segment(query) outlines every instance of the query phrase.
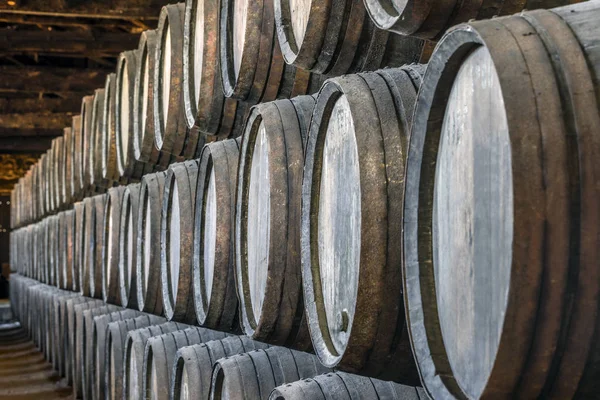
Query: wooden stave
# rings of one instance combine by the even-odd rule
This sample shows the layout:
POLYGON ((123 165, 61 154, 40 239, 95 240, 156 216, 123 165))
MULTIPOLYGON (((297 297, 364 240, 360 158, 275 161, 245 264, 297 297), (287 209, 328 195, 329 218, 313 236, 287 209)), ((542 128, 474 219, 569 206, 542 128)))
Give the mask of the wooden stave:
POLYGON ((121 290, 120 294, 122 305, 129 308, 138 309, 137 299, 138 297, 137 293, 136 258, 137 251, 133 250, 132 261, 131 281, 126 278, 128 266, 126 263, 127 257, 127 240, 134 240, 134 250, 137 245, 139 206, 141 184, 130 184, 125 189, 123 197, 120 220, 120 237, 124 239, 119 240, 119 286, 121 290), (130 212, 134 228, 132 228, 133 237, 128 239, 128 227, 130 212))
POLYGON ((162 99, 162 86, 157 84, 153 85, 153 96, 154 140, 157 149, 166 153, 176 156, 180 156, 191 151, 185 148, 186 130, 187 130, 184 111, 181 100, 183 95, 181 78, 183 74, 183 55, 185 2, 172 5, 167 5, 161 10, 157 32, 157 45, 155 55, 154 82, 162 82, 163 66, 163 47, 167 31, 170 31, 172 55, 170 62, 170 88, 167 120, 164 122, 162 99))
POLYGON ((51 307, 51 311, 53 314, 50 320, 54 334, 54 354, 56 355, 57 369, 60 376, 66 376, 67 364, 70 359, 67 336, 65 327, 66 321, 62 318, 67 315, 64 311, 68 299, 80 297, 78 296, 80 295, 72 292, 61 291, 56 293, 52 298, 51 307))
POLYGON ((250 398, 266 398, 266 394, 271 392, 276 387, 284 384, 294 382, 300 379, 308 379, 332 370, 321 365, 316 356, 282 347, 271 347, 267 349, 257 350, 224 358, 216 362, 213 369, 211 388, 211 399, 225 397, 227 393, 243 393, 250 398), (232 387, 226 391, 227 386, 232 387))
MULTIPOLYGON (((53 191, 52 189, 53 201, 53 211, 60 211, 62 205, 62 182, 61 177, 62 173, 61 171, 63 166, 62 159, 62 154, 64 138, 60 136, 53 140, 53 162, 51 166, 52 181, 53 191)), ((26 218, 28 219, 28 215, 26 218)))
POLYGON ((494 1, 488 4, 476 3, 467 3, 457 6, 453 3, 444 1, 440 2, 428 2, 422 5, 416 13, 415 3, 408 2, 401 5, 387 0, 365 0, 365 6, 372 20, 379 27, 403 35, 408 35, 438 40, 449 27, 472 20, 479 20, 514 14, 524 10, 532 10, 540 8, 552 8, 570 4, 570 1, 560 1, 553 0, 547 1, 494 1))
POLYGON ((68 384, 75 388, 74 382, 76 381, 78 367, 76 361, 75 331, 75 321, 74 307, 79 304, 96 301, 83 296, 78 297, 74 297, 67 300, 65 307, 67 331, 68 353, 70 359, 68 363, 67 374, 68 384))
POLYGON ((185 323, 194 323, 196 318, 193 303, 192 273, 193 269, 193 245, 196 186, 198 178, 198 163, 196 159, 171 165, 166 175, 162 200, 160 230, 160 283, 164 315, 167 319, 185 323), (179 238, 179 273, 177 277, 177 294, 173 298, 171 278, 170 244, 170 224, 171 202, 176 200, 172 198, 172 188, 173 184, 177 184, 178 194, 179 213, 180 219, 178 224, 180 233, 179 238))
POLYGON ((91 120, 90 145, 88 156, 89 160, 90 182, 90 193, 103 192, 109 186, 107 182, 102 179, 102 162, 100 158, 102 153, 100 150, 102 147, 102 135, 104 120, 104 110, 103 105, 105 101, 105 89, 97 89, 94 95, 91 120))
MULTIPOLYGON (((164 306, 162 302, 162 298, 160 285, 161 265, 161 258, 159 246, 153 246, 151 254, 151 264, 149 271, 151 276, 147 278, 149 287, 145 289, 145 267, 143 261, 143 252, 144 240, 141 235, 138 235, 137 243, 136 264, 136 284, 137 300, 138 310, 157 315, 163 315, 164 306), (147 298, 153 298, 153 302, 146 301, 147 298)), ((160 172, 144 176, 141 183, 140 192, 138 222, 138 227, 137 231, 140 233, 144 232, 145 226, 145 209, 150 195, 153 215, 160 214, 162 209, 162 202, 166 176, 166 172, 160 172)), ((160 223, 152 219, 151 234, 153 238, 152 242, 157 244, 160 240, 160 223)))
POLYGON ((224 339, 228 335, 224 333, 203 328, 194 327, 186 329, 168 333, 150 338, 145 346, 142 377, 143 375, 143 386, 142 390, 143 396, 147 398, 151 395, 158 400, 168 400, 171 376, 173 370, 172 366, 175 359, 176 354, 179 349, 189 346, 216 340, 224 339), (156 375, 157 384, 151 383, 152 370, 156 371, 156 375), (153 387, 158 388, 158 392, 154 391, 153 387))
POLYGON ((91 134, 93 129, 92 120, 92 113, 94 98, 94 96, 85 96, 82 100, 81 113, 80 111, 81 119, 81 123, 80 130, 82 138, 81 158, 82 168, 82 189, 83 195, 90 193, 91 179, 90 159, 89 158, 93 146, 92 142, 93 137, 91 134))
POLYGON ((159 325, 167 322, 164 318, 147 314, 142 314, 135 318, 121 320, 112 322, 107 325, 106 334, 106 343, 104 357, 104 362, 105 368, 104 373, 105 379, 104 383, 105 388, 106 398, 110 400, 123 399, 123 383, 122 379, 123 375, 123 359, 125 340, 128 332, 154 325, 159 325), (111 366, 111 360, 115 361, 115 365, 111 366))
POLYGON ((91 286, 93 271, 93 267, 89 268, 95 263, 95 214, 94 199, 89 197, 83 200, 85 228, 85 237, 83 251, 79 286, 83 296, 92 297, 92 291, 91 286))
POLYGON ((237 169, 238 149, 239 143, 234 139, 205 145, 199 160, 198 179, 195 197, 195 214, 193 248, 193 261, 192 280, 195 315, 199 324, 209 328, 230 331, 236 323, 238 308, 238 301, 235 287, 234 268, 232 253, 233 239, 232 224, 234 212, 235 186, 235 176, 237 169), (228 201, 232 206, 225 212, 226 218, 221 219, 222 225, 219 230, 222 234, 217 234, 220 244, 228 243, 229 249, 222 253, 225 257, 220 264, 215 259, 215 264, 219 264, 218 271, 214 276, 220 278, 214 280, 212 289, 211 304, 205 304, 203 279, 204 273, 200 271, 204 252, 204 244, 200 242, 204 234, 204 210, 205 194, 210 176, 212 170, 220 176, 215 176, 219 181, 218 198, 223 200, 225 207, 228 201))
POLYGON ((299 381, 277 387, 272 391, 268 400, 282 400, 291 399, 300 400, 307 399, 324 400, 334 395, 341 400, 354 400, 370 398, 381 398, 413 400, 427 400, 428 398, 425 392, 419 387, 414 387, 406 386, 390 382, 381 381, 371 378, 340 372, 334 372, 326 374, 320 375, 313 378, 299 381))
MULTIPOLYGON (((130 386, 132 383, 131 365, 132 357, 134 357, 138 366, 142 366, 145 349, 147 342, 150 338, 162 335, 166 333, 177 331, 184 330, 191 326, 174 322, 167 322, 163 324, 151 326, 144 328, 129 331, 125 340, 125 347, 123 355, 123 397, 127 396, 130 392, 130 386), (134 356, 131 355, 135 352, 134 356)), ((143 380, 142 368, 137 367, 137 376, 133 378, 134 383, 137 383, 138 391, 136 398, 142 398, 142 387, 141 383, 143 380)))
MULTIPOLYGON (((556 126, 563 126, 561 121, 554 121, 562 116, 548 115, 547 107, 542 112, 535 108, 542 102, 548 102, 547 97, 555 96, 571 104, 565 107, 567 114, 584 108, 572 106, 578 102, 568 92, 577 88, 593 86, 589 58, 590 47, 585 45, 578 46, 580 25, 570 23, 577 20, 578 7, 596 12, 593 5, 581 4, 574 6, 561 7, 550 11, 526 12, 518 16, 501 18, 463 25, 443 38, 431 70, 424 82, 424 90, 415 114, 415 122, 409 157, 408 172, 408 182, 415 178, 414 184, 406 193, 410 195, 406 207, 410 212, 410 217, 414 219, 415 213, 425 214, 414 200, 415 186, 426 186, 429 171, 423 174, 426 178, 414 173, 418 159, 432 157, 427 153, 436 151, 423 145, 432 139, 424 135, 423 118, 425 113, 435 113, 439 108, 439 99, 432 95, 432 89, 438 90, 445 85, 445 79, 455 73, 464 51, 477 47, 485 46, 491 53, 502 83, 503 96, 521 101, 507 106, 507 114, 510 121, 526 120, 533 115, 545 114, 545 116, 533 119, 535 126, 529 127, 526 134, 518 124, 510 124, 512 148, 528 167, 512 170, 520 183, 513 184, 521 190, 515 200, 523 210, 528 203, 537 208, 536 213, 543 214, 549 211, 550 217, 541 216, 545 224, 557 214, 562 215, 555 204, 553 210, 540 210, 549 195, 544 196, 539 190, 536 175, 542 174, 540 165, 548 165, 540 160, 541 154, 527 155, 519 136, 530 137, 535 133, 541 135, 540 121, 549 121, 556 126), (541 79, 547 79, 555 88, 541 92, 523 84, 523 80, 512 82, 519 72, 501 68, 506 65, 514 68, 515 64, 534 72, 541 79), (524 46, 522 36, 526 36, 538 46, 528 53, 536 56, 510 57, 506 55, 511 48, 524 46), (432 110, 425 106, 425 101, 430 101, 432 110), (513 36, 519 31, 528 33, 524 35, 513 36), (551 72, 551 77, 544 78, 548 73, 548 65, 551 72), (447 71, 440 63, 449 64, 447 71), (533 99, 526 103, 525 98, 533 99)), ((515 260, 512 264, 511 293, 522 293, 520 300, 509 297, 506 321, 511 320, 510 328, 504 328, 493 370, 484 394, 507 393, 512 396, 528 392, 560 397, 585 396, 593 385, 595 370, 584 365, 587 355, 592 354, 590 360, 597 356, 598 346, 593 343, 593 334, 578 325, 578 338, 584 337, 585 344, 574 351, 567 350, 572 343, 564 331, 564 319, 558 315, 539 318, 540 309, 561 300, 551 288, 540 289, 544 285, 539 274, 540 268, 553 270, 553 273, 564 273, 569 264, 554 268, 543 264, 552 262, 549 255, 531 257, 527 264, 535 272, 527 276, 515 277, 515 260), (559 341, 555 352, 546 339, 556 337, 556 329, 562 330, 563 339, 559 341), (569 366, 564 357, 579 358, 569 366), (506 333, 511 331, 519 331, 517 339, 506 333), (524 299, 525 293, 531 292, 535 299, 524 299), (510 362, 501 352, 511 352, 510 362), (533 305, 535 310, 523 305, 533 305), (544 295, 535 295, 540 290, 544 295), (526 376, 528 384, 523 383, 526 376)), ((414 301, 421 297, 422 282, 431 279, 426 273, 409 286, 407 281, 414 277, 422 258, 415 246, 425 239, 418 222, 414 220, 405 220, 404 227, 410 234, 403 242, 407 257, 413 257, 411 263, 405 263, 404 269, 408 303, 407 308, 411 321, 411 337, 419 338, 426 332, 437 330, 430 314, 437 313, 437 308, 427 299, 423 307, 432 307, 425 313, 414 301), (429 327, 420 321, 416 318, 425 318, 429 327)), ((412 339, 416 357, 425 388, 429 394, 437 396, 447 394, 461 395, 462 389, 452 381, 452 374, 441 378, 430 373, 433 365, 438 371, 449 368, 442 365, 439 359, 445 351, 439 344, 442 335, 435 336, 428 338, 421 343, 416 339, 412 339)), ((579 162, 581 166, 587 163, 592 152, 597 152, 598 146, 597 140, 589 138, 586 125, 591 120, 598 120, 598 114, 592 111, 580 120, 581 112, 574 112, 581 124, 573 123, 567 129, 577 131, 577 141, 586 142, 586 151, 580 154, 579 162)), ((520 217, 515 232, 516 242, 527 233, 531 236, 547 235, 538 221, 526 220, 520 217)), ((583 200, 589 195, 591 175, 583 175, 579 178, 582 185, 573 190, 581 190, 583 200)), ((579 285, 588 295, 598 289, 595 283, 585 284, 580 281, 579 285)), ((555 159, 561 153, 560 144, 553 143, 557 147, 550 151, 555 159)), ((587 105, 593 102, 593 90, 588 90, 587 105)), ((544 171, 544 176, 564 175, 564 171, 551 173, 544 171)), ((556 184, 544 183, 544 191, 550 191, 556 184)), ((589 254, 585 244, 579 243, 582 253, 589 254)), ((594 213, 582 205, 583 214, 594 213)), ((427 198, 431 193, 422 190, 421 196, 427 198)), ((596 219, 595 215, 581 220, 590 221, 596 219)), ((585 269, 586 262, 581 261, 579 268, 585 269)), ((561 310, 561 305, 555 306, 551 311, 561 310)), ((434 132, 439 128, 433 123, 431 127, 434 132)), ((577 221, 580 215, 570 216, 577 221)), ((561 164, 554 159, 550 164, 561 164)), ((589 327, 599 323, 596 319, 589 327)), ((587 271, 587 279, 593 269, 587 271)), ((599 90, 596 86, 596 99, 599 90)), ((514 245, 515 249, 523 244, 514 245)), ((521 211, 518 215, 527 215, 521 211)), ((427 220, 429 216, 420 217, 427 220)))
POLYGON ((412 111, 419 81, 410 74, 408 69, 387 70, 332 79, 321 89, 313 117, 306 153, 302 200, 302 268, 305 302, 313 344, 322 362, 327 366, 337 366, 345 370, 410 384, 416 384, 418 379, 412 359, 406 330, 400 272, 401 259, 398 250, 387 244, 399 238, 400 231, 394 228, 403 219, 401 213, 403 172, 402 155, 406 147, 412 111), (313 174, 315 154, 318 138, 326 132, 327 126, 322 118, 329 118, 334 103, 343 92, 353 108, 357 114, 353 118, 356 132, 363 132, 380 124, 381 143, 361 146, 360 137, 356 135, 359 162, 368 153, 362 153, 366 148, 372 156, 377 145, 388 157, 393 151, 397 156, 398 163, 386 162, 381 165, 387 175, 397 177, 379 181, 382 186, 377 189, 364 185, 378 184, 374 177, 383 172, 377 172, 376 164, 360 166, 360 174, 369 174, 371 181, 361 180, 362 203, 361 208, 362 229, 370 229, 369 234, 362 233, 359 267, 358 294, 354 302, 356 309, 351 329, 361 333, 348 336, 344 350, 332 350, 333 343, 328 344, 330 334, 326 317, 317 314, 316 296, 314 285, 315 277, 311 268, 319 268, 312 264, 312 239, 315 234, 312 230, 313 207, 311 203, 315 181, 313 174), (376 211, 385 213, 388 223, 373 226, 372 222, 380 217, 369 214, 376 211), (375 255, 367 253, 377 248, 380 260, 374 264, 375 255), (369 129, 358 127, 366 120, 371 120, 369 129), (354 100, 348 97, 349 91, 358 96, 354 100), (375 232, 382 236, 376 239, 375 232), (365 289, 374 284, 373 289, 365 289), (366 322, 376 316, 374 320, 366 322))
POLYGON ((219 52, 218 33, 220 17, 220 0, 203 1, 204 17, 204 45, 201 87, 200 99, 195 98, 194 54, 195 26, 195 17, 197 10, 198 0, 193 1, 186 1, 184 24, 184 38, 190 38, 184 42, 183 53, 183 95, 184 109, 188 131, 188 140, 199 140, 196 146, 200 152, 203 145, 204 135, 223 135, 222 128, 232 125, 231 109, 237 108, 237 101, 225 98, 222 89, 219 61, 219 52))
POLYGON ((83 272, 83 266, 85 262, 84 253, 84 246, 86 245, 85 234, 85 203, 82 201, 74 204, 75 220, 74 237, 75 235, 74 246, 74 274, 73 276, 75 289, 78 293, 82 291, 81 281, 83 272))
POLYGON ((73 178, 72 174, 73 162, 73 140, 74 138, 71 126, 63 129, 63 138, 64 136, 63 147, 64 154, 63 158, 64 162, 63 168, 62 179, 64 184, 63 187, 62 199, 64 206, 69 206, 72 202, 72 196, 73 178))
POLYGON ((71 198, 73 202, 80 201, 83 197, 82 193, 84 185, 83 180, 83 140, 81 128, 82 124, 82 119, 80 115, 73 116, 71 129, 73 136, 73 147, 72 154, 71 175, 72 179, 71 188, 71 198))
POLYGON ((211 341, 201 344, 193 345, 181 348, 176 353, 173 364, 173 370, 171 373, 170 390, 170 398, 177 400, 181 398, 182 377, 184 368, 187 372, 190 382, 193 386, 190 390, 191 393, 195 393, 201 398, 209 398, 212 369, 214 365, 219 359, 260 349, 267 349, 269 345, 256 341, 250 339, 246 336, 231 336, 224 339, 211 341))
POLYGON ((136 69, 134 94, 133 117, 134 121, 133 132, 134 157, 136 161, 146 163, 151 170, 152 166, 157 167, 161 170, 167 167, 172 161, 172 156, 164 152, 160 151, 156 148, 154 134, 155 130, 153 105, 154 101, 154 81, 155 57, 158 41, 158 35, 156 30, 149 30, 142 33, 138 49, 140 56, 138 65, 136 69), (143 96, 144 91, 143 84, 143 78, 146 63, 148 63, 149 73, 149 81, 147 97, 148 102, 147 107, 146 120, 142 122, 143 96))
POLYGON ((63 260, 63 289, 65 290, 76 291, 74 284, 75 280, 73 251, 74 247, 73 237, 75 220, 75 211, 72 209, 64 212, 63 239, 64 244, 62 248, 63 260))
POLYGON ((104 302, 117 305, 122 306, 122 302, 119 281, 119 244, 121 240, 120 235, 121 208, 125 187, 119 186, 108 190, 105 203, 103 227, 103 242, 101 258, 102 258, 102 297, 104 302), (112 242, 109 240, 110 236, 109 231, 112 231, 112 242), (109 246, 112 257, 107 254, 109 246))
POLYGON ((93 197, 95 211, 94 212, 94 225, 95 229, 94 244, 94 261, 92 273, 92 277, 90 283, 91 289, 90 296, 95 298, 102 299, 103 295, 103 285, 102 281, 103 273, 103 254, 105 242, 104 241, 104 228, 105 212, 108 195, 106 194, 101 194, 93 197))
POLYGON ((98 399, 105 399, 107 394, 105 384, 105 358, 106 342, 108 325, 113 322, 136 318, 142 315, 139 311, 128 309, 123 309, 107 314, 99 315, 93 318, 92 322, 93 326, 92 330, 93 332, 91 340, 92 342, 91 348, 93 349, 92 354, 92 359, 90 363, 94 366, 92 380, 92 388, 93 398, 98 399))
POLYGON ((262 340, 272 344, 292 346, 301 350, 312 349, 305 318, 302 296, 299 229, 295 238, 285 244, 274 238, 294 236, 293 227, 298 227, 300 222, 299 215, 289 209, 300 211, 301 171, 304 164, 304 147, 315 100, 312 96, 303 96, 290 100, 282 100, 255 106, 247 122, 240 149, 240 164, 238 169, 235 220, 235 275, 240 303, 240 317, 244 331, 256 340, 262 340), (280 256, 271 256, 278 260, 269 262, 267 291, 271 294, 265 297, 259 321, 254 317, 247 276, 247 261, 243 256, 242 246, 247 246, 247 227, 244 222, 247 218, 248 195, 253 149, 248 148, 255 142, 261 122, 270 128, 274 144, 269 146, 270 154, 271 182, 287 185, 287 189, 279 191, 284 197, 274 201, 270 211, 274 215, 271 226, 282 230, 269 237, 274 239, 269 247, 280 256), (288 303, 292 304, 289 310, 280 310, 284 293, 288 303))
POLYGON ((81 326, 83 351, 80 366, 82 373, 82 391, 84 400, 94 398, 94 388, 93 384, 95 367, 92 361, 95 354, 95 349, 93 345, 94 321, 95 317, 108 314, 115 312, 120 311, 120 307, 103 304, 98 307, 93 307, 82 312, 82 324, 81 326))
POLYGON ((129 178, 140 179, 146 167, 144 163, 137 162, 134 157, 133 133, 134 131, 134 111, 135 91, 136 75, 141 51, 137 48, 136 50, 126 51, 121 53, 118 59, 116 81, 115 129, 116 135, 116 157, 119 176, 129 178), (123 127, 122 114, 122 109, 123 85, 128 85, 129 89, 129 123, 127 127, 123 127), (123 132, 127 128, 129 137, 127 147, 123 143, 123 132), (129 79, 125 82, 125 69, 129 79))
POLYGON ((102 180, 106 183, 107 187, 111 187, 115 183, 119 182, 120 178, 117 163, 116 136, 116 123, 115 119, 116 103, 116 73, 107 74, 104 92, 104 101, 102 105, 103 109, 103 119, 100 137, 97 138, 97 146, 96 151, 97 157, 100 161, 100 175, 102 180))
POLYGON ((73 312, 74 338, 75 360, 73 390, 73 396, 80 399, 83 395, 83 379, 84 379, 82 366, 83 350, 85 346, 83 342, 84 334, 82 329, 83 321, 83 312, 90 309, 102 307, 103 303, 99 300, 95 299, 91 299, 90 301, 74 305, 73 312))

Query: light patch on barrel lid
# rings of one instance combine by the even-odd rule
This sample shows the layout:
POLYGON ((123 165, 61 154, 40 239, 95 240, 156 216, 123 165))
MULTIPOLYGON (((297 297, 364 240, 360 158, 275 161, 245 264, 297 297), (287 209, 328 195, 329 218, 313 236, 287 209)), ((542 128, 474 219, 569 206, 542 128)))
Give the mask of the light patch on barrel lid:
POLYGON ((194 30, 193 53, 194 61, 193 66, 194 90, 195 96, 194 100, 197 105, 200 94, 202 80, 204 51, 204 0, 193 2, 196 6, 196 10, 194 30))
POLYGON ((241 69, 242 57, 246 39, 246 31, 249 3, 251 0, 234 0, 233 21, 233 56, 235 77, 237 78, 241 69))
POLYGON ((168 24, 167 29, 162 50, 162 65, 161 72, 162 94, 161 102, 162 108, 162 129, 166 131, 169 112, 169 108, 171 87, 171 69, 172 47, 171 26, 168 24))
POLYGON ((438 311, 443 338, 449 361, 457 382, 470 398, 479 398, 490 376, 498 349, 507 304, 512 260, 513 225, 513 188, 509 131, 502 92, 497 72, 488 49, 482 45, 466 57, 455 78, 448 102, 442 128, 436 170, 433 211, 433 257, 438 311))
POLYGON ((181 233, 180 224, 180 216, 179 193, 177 180, 175 176, 173 176, 171 192, 170 194, 171 198, 168 225, 169 223, 169 246, 167 270, 171 287, 171 299, 174 304, 177 296, 180 268, 180 237, 181 233))
POLYGON ((321 279, 323 304, 326 312, 327 324, 333 345, 339 354, 343 354, 349 339, 349 334, 356 305, 360 264, 361 228, 361 190, 359 160, 355 129, 349 102, 344 94, 337 100, 328 122, 321 161, 322 165, 319 192, 318 232, 319 270, 321 279))
POLYGON ((288 1, 293 32, 297 47, 300 48, 305 38, 306 31, 310 15, 310 11, 313 0, 279 0, 282 1, 288 1))
POLYGON ((206 192, 206 203, 204 213, 204 237, 203 262, 204 282, 206 298, 207 303, 210 304, 214 274, 216 249, 217 227, 217 205, 216 190, 215 173, 214 168, 211 168, 209 183, 206 192))
POLYGON ((120 119, 120 137, 122 153, 122 160, 125 165, 128 161, 128 154, 127 149, 129 145, 130 123, 130 84, 128 66, 126 59, 123 63, 123 67, 120 85, 120 113, 119 111, 120 119))

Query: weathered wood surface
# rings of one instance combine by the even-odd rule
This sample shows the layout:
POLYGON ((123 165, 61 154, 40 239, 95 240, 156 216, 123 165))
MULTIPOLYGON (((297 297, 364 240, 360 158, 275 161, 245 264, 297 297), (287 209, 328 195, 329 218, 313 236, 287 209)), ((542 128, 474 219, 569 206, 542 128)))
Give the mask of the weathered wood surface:
POLYGON ((140 201, 140 194, 141 184, 131 184, 126 187, 123 196, 120 220, 119 262, 119 281, 121 301, 124 307, 138 309, 137 298, 137 271, 136 266, 137 262, 138 228, 138 224, 140 201))
POLYGON ((407 168, 403 229, 404 271, 408 319, 413 348, 425 389, 431 397, 522 397, 593 398, 599 373, 595 363, 599 347, 596 335, 598 282, 598 168, 595 160, 600 151, 597 129, 600 124, 598 79, 599 57, 596 21, 600 14, 600 7, 594 3, 583 3, 550 11, 530 11, 517 16, 470 23, 450 32, 440 43, 428 67, 415 112, 407 168))
POLYGON ((121 295, 119 275, 120 261, 119 245, 124 239, 121 235, 121 218, 123 199, 125 188, 124 186, 120 186, 108 190, 104 215, 105 217, 103 222, 104 230, 104 243, 102 255, 102 284, 103 300, 107 303, 123 306, 123 302, 121 295))
POLYGON ((102 181, 105 181, 108 187, 119 181, 119 176, 117 162, 116 137, 116 97, 117 93, 116 88, 117 78, 115 73, 110 73, 107 77, 104 91, 103 116, 102 126, 100 132, 101 136, 97 140, 98 146, 96 150, 99 155, 102 181))
POLYGON ((233 245, 233 223, 237 167, 239 152, 237 141, 232 139, 205 145, 199 160, 198 179, 195 198, 195 215, 193 252, 193 288, 195 315, 200 324, 209 328, 230 331, 237 325, 237 296, 235 288, 233 245))
POLYGON ((392 244, 401 240, 401 230, 404 181, 404 164, 412 113, 424 66, 417 65, 337 78, 326 83, 320 92, 310 126, 303 178, 301 250, 304 296, 312 340, 316 353, 325 365, 372 376, 414 383, 418 382, 407 335, 402 296, 401 266, 402 261, 400 249, 392 244))

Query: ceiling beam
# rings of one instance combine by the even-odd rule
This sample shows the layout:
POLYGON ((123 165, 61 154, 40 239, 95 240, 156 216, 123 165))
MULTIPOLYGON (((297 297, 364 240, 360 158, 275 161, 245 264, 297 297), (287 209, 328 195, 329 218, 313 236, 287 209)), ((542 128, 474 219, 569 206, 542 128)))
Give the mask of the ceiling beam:
POLYGON ((31 0, 23 1, 17 0, 12 2, 12 5, 5 3, 0 6, 0 14, 18 14, 54 16, 77 18, 118 19, 157 20, 161 7, 168 3, 163 0, 96 0, 74 1, 65 2, 64 0, 31 0))
MULTIPOLYGON (((0 114, 0 136, 7 136, 3 130, 18 131, 37 131, 41 132, 58 130, 60 132, 64 127, 71 126, 74 113, 71 112, 67 113, 35 113, 13 114, 0 114)), ((45 136, 49 134, 44 134, 45 136)))
POLYGON ((115 56, 124 51, 133 49, 138 47, 139 39, 139 34, 106 32, 101 33, 57 31, 38 31, 3 29, 0 32, 0 47, 4 54, 59 53, 98 57, 115 56))
POLYGON ((107 72, 103 70, 49 67, 30 67, 8 66, 0 66, 0 92, 4 91, 13 92, 35 92, 56 93, 75 92, 90 93, 97 88, 104 87, 107 72))
POLYGON ((17 136, 13 137, 4 137, 0 136, 0 153, 42 153, 50 148, 53 137, 36 136, 32 137, 17 136))
POLYGON ((77 94, 66 98, 10 98, 0 98, 0 114, 12 114, 35 113, 52 113, 75 112, 79 112, 80 108, 81 108, 82 96, 77 94))

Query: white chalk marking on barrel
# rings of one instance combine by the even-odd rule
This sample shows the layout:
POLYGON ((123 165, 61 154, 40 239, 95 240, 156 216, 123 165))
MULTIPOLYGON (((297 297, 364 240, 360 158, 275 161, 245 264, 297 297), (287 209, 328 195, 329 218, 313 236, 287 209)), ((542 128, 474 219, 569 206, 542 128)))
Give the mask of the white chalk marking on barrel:
POLYGON ((347 97, 343 94, 336 102, 329 121, 323 152, 319 205, 318 232, 319 263, 324 304, 328 326, 333 344, 339 353, 343 352, 349 339, 348 331, 354 314, 360 266, 361 226, 361 199, 359 158, 354 125, 347 97))
POLYGON ((266 128, 262 121, 259 127, 253 152, 249 183, 247 233, 248 277, 252 309, 256 324, 259 321, 264 300, 268 274, 271 217, 270 208, 269 147, 266 128))
POLYGON ((462 389, 472 398, 480 397, 492 370, 501 334, 508 297, 510 278, 513 234, 513 200, 510 143, 507 119, 499 79, 488 50, 482 45, 466 58, 457 75, 449 98, 441 134, 435 183, 433 229, 434 266, 438 309, 445 346, 454 375, 462 389))

